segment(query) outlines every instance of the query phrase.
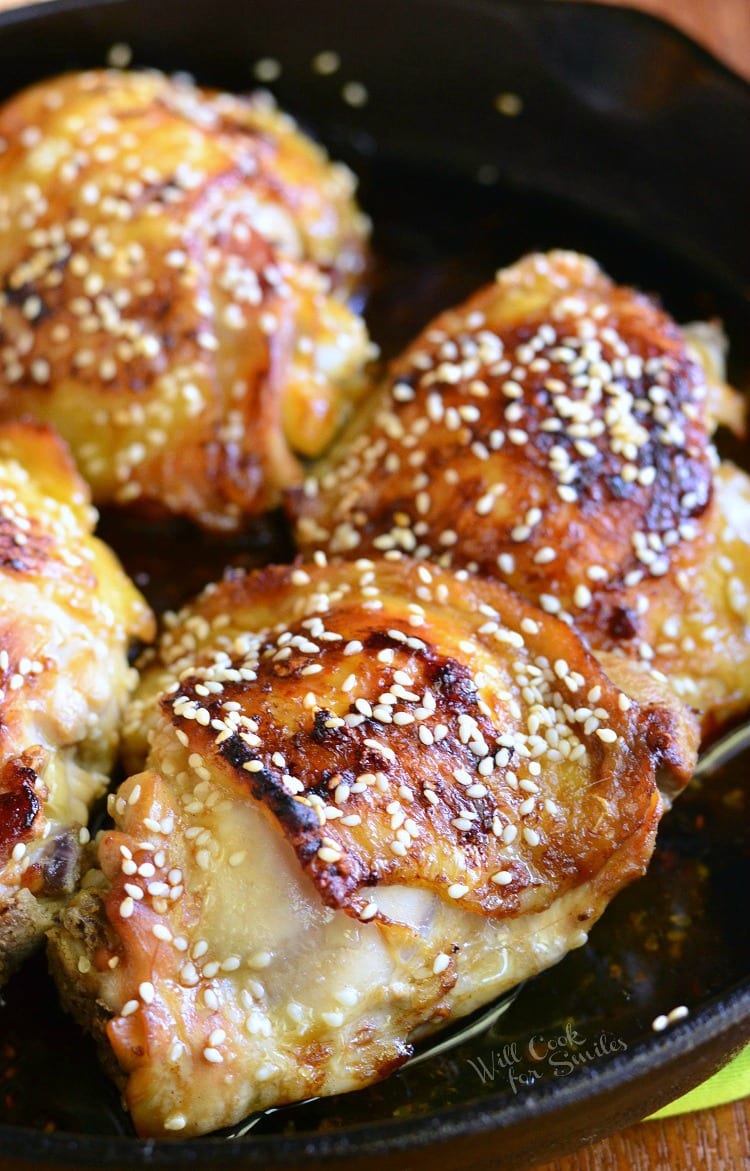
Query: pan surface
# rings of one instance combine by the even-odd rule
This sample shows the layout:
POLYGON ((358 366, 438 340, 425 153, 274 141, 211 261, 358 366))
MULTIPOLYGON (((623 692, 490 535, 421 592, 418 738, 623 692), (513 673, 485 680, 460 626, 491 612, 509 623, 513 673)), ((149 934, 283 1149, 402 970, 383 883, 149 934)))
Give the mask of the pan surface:
MULTIPOLYGON (((678 320, 720 316, 731 339, 731 378, 742 389, 750 383, 750 151, 750 88, 675 30, 633 11, 537 0, 204 0, 98 0, 86 4, 67 0, 0 15, 0 97, 60 70, 102 65, 113 44, 130 46, 134 65, 189 71, 201 82, 244 91, 264 82, 291 113, 360 175, 362 202, 375 223, 376 266, 366 316, 385 354, 393 353, 429 319, 530 248, 573 247, 592 253, 616 278, 658 293, 678 320)), ((750 1036, 750 943, 742 900, 750 878, 745 782, 750 756, 746 752, 688 791, 664 821, 650 873, 617 898, 584 947, 526 986, 489 1032, 358 1093, 269 1113, 243 1138, 169 1143, 138 1142, 88 1043, 60 1011, 41 956, 10 983, 0 1013, 0 1168, 67 1165, 81 1168, 192 1167, 418 1168, 526 1167, 639 1119, 705 1078, 750 1036), (652 1020, 683 1004, 690 1013, 663 1032, 653 1032, 652 1020)), ((275 522, 231 546, 192 539, 190 564, 184 562, 184 532, 139 527, 105 516, 102 529, 157 606, 175 605, 232 562, 250 565, 289 556, 288 537, 275 522)), ((727 441, 721 450, 749 467, 748 453, 727 441)))

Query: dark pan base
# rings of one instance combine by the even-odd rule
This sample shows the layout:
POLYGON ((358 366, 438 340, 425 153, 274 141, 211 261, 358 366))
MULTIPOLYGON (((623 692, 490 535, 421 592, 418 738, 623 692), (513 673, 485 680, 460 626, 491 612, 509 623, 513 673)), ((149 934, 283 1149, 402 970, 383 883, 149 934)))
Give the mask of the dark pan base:
MULTIPOLYGON (((528 249, 561 246, 590 251, 617 277, 658 292, 678 319, 720 315, 732 339, 732 377, 742 387, 750 382, 750 234, 748 230, 750 89, 675 31, 634 12, 531 0, 492 3, 425 0, 211 0, 115 0, 111 3, 47 5, 0 17, 0 85, 5 93, 64 68, 101 64, 114 41, 133 45, 135 64, 192 70, 199 80, 239 89, 253 86, 253 61, 272 56, 284 66, 273 92, 362 177, 362 200, 374 220, 377 259, 367 311, 372 331, 386 353, 395 352, 423 323, 528 249), (344 65, 326 78, 309 68, 313 55, 336 49, 344 65), (341 100, 341 86, 351 80, 366 85, 370 102, 356 110, 341 100), (520 95, 524 109, 515 117, 498 113, 493 99, 502 92, 520 95)), ((138 1142, 87 1041, 59 1011, 41 956, 10 983, 0 1013, 0 1168, 275 1167, 382 1169, 522 1168, 568 1151, 643 1117, 707 1077, 750 1037, 750 941, 743 904, 750 877, 745 781, 750 753, 687 793, 664 822, 650 873, 616 900, 586 946, 528 985, 490 1033, 365 1091, 270 1113, 245 1137, 163 1144, 138 1142), (691 1009, 689 1017, 656 1034, 651 1021, 681 1004, 691 1009)), ((185 563, 186 531, 105 516, 102 530, 158 608, 177 605, 229 563, 251 565, 289 557, 289 536, 275 520, 231 547, 190 535, 191 563, 185 563)), ((749 466, 748 452, 727 442, 721 450, 749 466)))

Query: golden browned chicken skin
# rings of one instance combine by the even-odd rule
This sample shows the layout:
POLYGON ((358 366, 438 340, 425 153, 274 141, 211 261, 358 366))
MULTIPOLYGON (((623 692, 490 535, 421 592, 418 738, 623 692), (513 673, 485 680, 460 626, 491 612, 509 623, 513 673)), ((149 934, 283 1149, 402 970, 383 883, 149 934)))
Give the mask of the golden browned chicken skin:
POLYGON ((615 892, 646 869, 663 806, 656 771, 680 785, 691 772, 697 741, 666 688, 667 704, 631 695, 617 688, 572 630, 497 583, 406 560, 300 565, 229 577, 171 620, 134 700, 126 733, 132 760, 146 765, 111 798, 115 827, 99 840, 98 865, 51 937, 52 964, 66 1004, 98 1035, 141 1135, 196 1134, 236 1122, 253 1109, 366 1085, 405 1061, 414 1038, 474 1009, 578 946, 615 892))
POLYGON ((89 839, 86 827, 90 803, 104 791, 116 755, 123 709, 136 680, 127 658, 131 639, 153 636, 153 619, 146 605, 109 550, 91 534, 95 518, 87 491, 62 443, 45 426, 25 424, 0 424, 0 983, 39 941, 78 879, 80 847, 89 839))
POLYGON ((361 390, 370 348, 363 322, 342 302, 363 268, 366 223, 353 201, 353 176, 333 163, 264 97, 241 98, 206 90, 154 73, 94 71, 55 78, 26 90, 0 108, 0 294, 0 417, 32 416, 53 423, 68 441, 98 503, 126 504, 135 510, 181 514, 210 529, 237 530, 246 519, 278 504, 280 490, 301 480, 300 458, 321 454, 361 390))
POLYGON ((738 397, 721 384, 704 331, 695 331, 691 342, 651 297, 614 284, 592 260, 571 252, 528 255, 458 308, 439 316, 393 365, 388 378, 291 503, 302 552, 320 548, 335 556, 357 556, 398 551, 500 578, 547 611, 573 623, 597 650, 621 653, 670 679, 678 693, 704 716, 706 730, 746 706, 750 698, 750 479, 729 465, 719 466, 709 438, 717 419, 738 422, 738 397))

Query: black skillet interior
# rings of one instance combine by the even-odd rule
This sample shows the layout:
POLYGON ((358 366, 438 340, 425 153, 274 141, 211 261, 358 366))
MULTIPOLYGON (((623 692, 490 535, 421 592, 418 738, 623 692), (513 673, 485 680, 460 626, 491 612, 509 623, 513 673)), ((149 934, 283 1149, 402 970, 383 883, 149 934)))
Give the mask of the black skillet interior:
MULTIPOLYGON (((367 311, 372 332, 388 354, 434 314, 528 249, 561 246, 589 250, 618 278, 658 292, 678 319, 721 316, 732 339, 732 376, 740 387, 750 382, 750 238, 746 220, 750 182, 750 89, 674 30, 631 11, 538 0, 320 0, 306 6, 296 0, 101 0, 92 4, 55 3, 0 17, 1 96, 62 69, 102 64, 114 42, 132 46, 134 64, 192 72, 200 81, 242 91, 257 84, 254 64, 268 58, 282 67, 271 88, 286 107, 360 174, 362 201, 374 220, 377 262, 367 311), (322 51, 336 51, 342 64, 334 73, 320 73, 310 63, 322 51)), ((359 1093, 270 1114, 243 1140, 139 1145, 86 1043, 57 1008, 40 958, 11 983, 0 1011, 0 1166, 65 1163, 79 1167, 323 1165, 425 1167, 439 1142, 444 1168, 461 1165, 522 1167, 642 1116, 712 1071, 750 1032, 750 936, 741 929, 740 896, 750 877, 744 795, 745 755, 704 786, 691 789, 665 821, 649 875, 618 898, 585 947, 527 986, 490 1034, 359 1093), (651 1031, 653 1018, 683 1003, 691 1016, 662 1036, 651 1031)), ((231 548, 191 538, 191 563, 186 566, 184 532, 148 532, 105 517, 105 531, 157 605, 174 604, 232 560, 250 564, 287 555, 286 538, 273 528, 231 548)))

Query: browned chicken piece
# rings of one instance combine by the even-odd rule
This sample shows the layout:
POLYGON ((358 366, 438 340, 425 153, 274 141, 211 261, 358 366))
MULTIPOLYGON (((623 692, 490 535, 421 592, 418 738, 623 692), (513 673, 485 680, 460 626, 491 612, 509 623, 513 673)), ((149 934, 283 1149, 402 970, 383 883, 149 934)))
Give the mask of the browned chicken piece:
POLYGON ((64 76, 32 87, 0 108, 0 282, 0 418, 27 415, 52 423, 68 441, 97 502, 182 515, 209 529, 236 531, 246 519, 278 505, 280 490, 301 480, 300 458, 321 454, 361 390, 370 348, 363 322, 342 301, 363 268, 366 222, 353 201, 354 182, 262 95, 247 99, 206 90, 154 73, 95 71, 64 76))
POLYGON ((497 583, 406 560, 300 565, 228 577, 171 620, 138 692, 129 721, 132 756, 142 754, 144 726, 150 740, 145 771, 130 778, 110 801, 116 827, 99 838, 97 866, 51 936, 51 961, 66 1004, 100 1041, 141 1135, 196 1135, 236 1122, 254 1109, 364 1086, 404 1063, 414 1040, 471 1011, 578 947, 615 893, 646 869, 663 806, 656 771, 678 785, 692 772, 696 732, 661 701, 640 704, 613 683, 572 630, 497 583))
POLYGON ((649 296, 612 283, 592 260, 572 252, 527 256, 460 307, 441 315, 393 365, 387 380, 291 503, 300 549, 348 557, 396 551, 497 577, 578 629, 596 650, 621 654, 670 680, 680 696, 702 713, 706 732, 746 707, 750 699, 750 480, 733 466, 718 463, 709 438, 717 420, 740 424, 739 397, 722 383, 720 348, 710 330, 690 326, 688 338, 649 296))
POLYGON ((91 535, 95 518, 87 491, 62 443, 44 426, 27 424, 0 424, 0 984, 38 943, 77 881, 81 848, 88 839, 88 810, 94 798, 104 793, 117 749, 123 710, 137 675, 127 662, 131 639, 153 637, 153 621, 150 611, 107 547, 91 535))

